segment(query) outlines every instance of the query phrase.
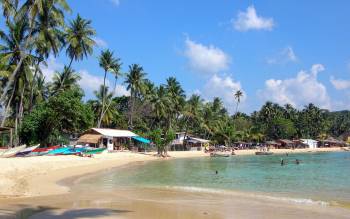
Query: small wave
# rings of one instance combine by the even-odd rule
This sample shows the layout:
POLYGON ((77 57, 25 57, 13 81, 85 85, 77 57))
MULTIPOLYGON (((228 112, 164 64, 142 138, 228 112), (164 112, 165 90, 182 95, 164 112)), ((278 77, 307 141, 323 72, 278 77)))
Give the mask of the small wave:
POLYGON ((328 206, 330 205, 330 203, 325 201, 315 200, 302 198, 298 198, 284 197, 265 195, 241 192, 238 192, 230 190, 219 189, 205 188, 197 187, 177 186, 167 186, 166 188, 168 189, 181 190, 179 191, 192 192, 217 194, 226 195, 236 195, 253 198, 257 198, 266 200, 266 199, 274 201, 280 201, 299 204, 315 205, 328 206))

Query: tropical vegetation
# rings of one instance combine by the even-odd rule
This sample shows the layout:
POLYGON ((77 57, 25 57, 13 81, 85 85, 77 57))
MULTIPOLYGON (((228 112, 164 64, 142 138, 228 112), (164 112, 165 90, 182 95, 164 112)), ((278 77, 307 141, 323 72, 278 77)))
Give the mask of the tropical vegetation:
POLYGON ((221 98, 217 97, 212 100, 205 100, 195 94, 187 96, 179 81, 174 77, 167 78, 163 84, 155 84, 147 78, 149 73, 139 64, 130 64, 127 71, 123 72, 121 60, 111 49, 103 50, 96 60, 100 67, 103 80, 99 89, 94 92, 95 96, 88 100, 79 84, 82 76, 74 68, 75 63, 85 59, 94 53, 95 44, 94 40, 95 32, 91 21, 78 15, 72 21, 66 18, 71 9, 65 0, 0 0, 4 25, 0 28, 0 86, 1 126, 14 127, 15 144, 25 143, 29 144, 36 143, 44 144, 65 142, 71 134, 79 133, 91 127, 103 127, 129 129, 152 139, 157 145, 160 153, 166 153, 170 141, 174 138, 175 132, 183 132, 207 139, 211 139, 214 143, 228 145, 237 141, 259 142, 281 138, 325 138, 330 136, 337 137, 350 130, 350 111, 332 112, 319 108, 311 103, 302 109, 297 109, 289 104, 283 106, 267 101, 260 109, 248 115, 239 111, 239 105, 245 94, 240 90, 232 91, 232 100, 236 104, 231 115, 225 107, 221 98), (45 78, 42 70, 47 64, 50 57, 65 56, 68 61, 61 71, 55 72, 53 78, 45 78), (116 88, 118 81, 124 84, 130 95, 119 95, 116 88), (106 80, 110 73, 115 78, 114 86, 110 86, 106 80))

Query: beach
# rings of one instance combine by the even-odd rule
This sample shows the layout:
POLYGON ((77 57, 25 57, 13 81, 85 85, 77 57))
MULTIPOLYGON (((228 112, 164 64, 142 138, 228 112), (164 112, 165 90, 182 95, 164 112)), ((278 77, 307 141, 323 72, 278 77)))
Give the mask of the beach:
MULTIPOLYGON (((144 189, 140 190, 130 189, 110 192, 85 190, 79 187, 79 179, 86 176, 90 177, 102 171, 107 171, 113 169, 123 171, 124 166, 135 165, 139 168, 149 161, 164 160, 164 158, 155 157, 153 153, 142 154, 129 152, 119 152, 98 155, 92 158, 72 156, 48 156, 21 158, 0 159, 0 164, 2 168, 0 172, 0 193, 1 197, 0 206, 4 209, 13 209, 9 212, 2 212, 4 217, 11 218, 11 214, 21 209, 29 207, 35 209, 39 206, 52 206, 57 208, 41 213, 41 218, 46 218, 45 214, 62 214, 66 213, 64 218, 68 218, 67 213, 72 210, 80 209, 82 214, 92 210, 105 212, 95 218, 115 218, 116 214, 113 209, 122 209, 130 212, 117 214, 122 218, 140 218, 140 211, 144 213, 144 218, 165 218, 161 213, 157 214, 154 212, 161 212, 170 214, 166 218, 200 218, 204 216, 211 218, 229 218, 226 216, 234 213, 240 218, 247 218, 247 213, 251 207, 258 209, 249 216, 253 217, 260 212, 268 219, 289 212, 289 216, 284 218, 295 218, 302 215, 311 218, 327 218, 331 216, 337 218, 345 218, 349 210, 337 207, 317 207, 310 205, 301 205, 297 203, 288 204, 275 200, 267 200, 262 197, 249 197, 238 193, 231 196, 212 194, 205 192, 194 193, 185 191, 154 189, 144 189), (278 214, 274 215, 268 207, 279 206, 278 214), (162 202, 165 196, 167 201, 162 202), (114 196, 109 197, 110 193, 114 196), (300 212, 295 214, 291 212, 300 212), (120 200, 127 200, 126 202, 120 200)), ((320 148, 322 149, 270 150, 275 153, 284 154, 315 152, 342 151, 338 148, 320 148)), ((167 160, 182 158, 204 157, 210 155, 199 151, 189 151, 185 152, 168 152, 171 157, 167 160)), ((255 150, 236 151, 237 156, 254 154, 255 150)))

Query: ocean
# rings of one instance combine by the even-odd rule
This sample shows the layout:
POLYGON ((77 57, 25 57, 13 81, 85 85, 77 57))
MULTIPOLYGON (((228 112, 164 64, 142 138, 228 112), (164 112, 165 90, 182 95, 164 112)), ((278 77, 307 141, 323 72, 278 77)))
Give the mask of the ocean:
POLYGON ((349 206, 350 200, 350 152, 331 152, 333 153, 321 152, 323 153, 284 154, 265 156, 234 156, 227 158, 210 157, 177 159, 151 162, 144 165, 130 165, 132 166, 106 172, 98 177, 87 179, 80 183, 92 185, 105 190, 125 187, 150 188, 182 190, 192 192, 200 192, 230 194, 230 192, 240 192, 249 196, 259 196, 266 198, 301 203, 311 204, 330 205, 337 204, 349 206), (283 159, 285 164, 281 167, 281 159, 283 159), (301 162, 296 165, 296 158, 301 162))

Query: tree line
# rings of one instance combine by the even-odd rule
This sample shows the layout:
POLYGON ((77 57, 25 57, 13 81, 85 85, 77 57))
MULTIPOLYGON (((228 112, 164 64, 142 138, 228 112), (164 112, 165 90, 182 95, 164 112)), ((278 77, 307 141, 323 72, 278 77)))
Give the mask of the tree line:
POLYGON ((288 104, 283 106, 267 101, 259 110, 249 115, 239 112, 239 105, 243 94, 241 90, 232 91, 232 101, 237 102, 234 115, 229 114, 219 96, 210 101, 205 101, 198 95, 186 96, 185 92, 176 77, 168 77, 163 84, 157 85, 148 79, 146 72, 140 64, 129 64, 126 73, 122 71, 122 61, 109 49, 102 50, 97 60, 104 80, 99 89, 94 92, 95 98, 83 102, 84 93, 78 83, 81 77, 74 69, 75 63, 85 59, 93 54, 95 45, 94 37, 96 33, 90 20, 83 18, 78 14, 73 20, 67 20, 67 14, 71 13, 71 9, 65 0, 0 0, 5 26, 0 32, 0 82, 1 126, 15 127, 15 144, 25 143, 29 144, 36 143, 46 144, 67 142, 67 136, 74 133, 79 133, 91 127, 103 127, 129 129, 152 139, 159 147, 160 153, 166 152, 168 143, 174 138, 175 132, 183 132, 211 140, 215 143, 229 145, 237 141, 263 142, 267 140, 283 138, 326 138, 330 136, 337 137, 350 130, 350 111, 331 112, 319 108, 311 103, 300 110, 288 104), (66 56, 68 61, 62 71, 56 71, 50 83, 42 73, 50 56, 66 56), (120 96, 115 92, 118 81, 124 83, 131 94, 128 96, 120 96), (111 88, 105 84, 109 74, 114 76, 114 84, 111 88))

